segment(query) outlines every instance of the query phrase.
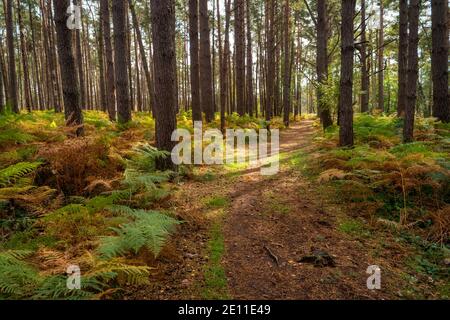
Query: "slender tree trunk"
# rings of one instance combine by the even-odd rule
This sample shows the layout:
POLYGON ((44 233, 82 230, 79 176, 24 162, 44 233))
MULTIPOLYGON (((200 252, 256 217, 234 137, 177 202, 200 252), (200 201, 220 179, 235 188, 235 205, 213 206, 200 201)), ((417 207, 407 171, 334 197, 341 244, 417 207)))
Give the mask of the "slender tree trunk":
POLYGON ((318 112, 324 129, 332 125, 332 120, 330 111, 326 103, 323 98, 323 86, 327 85, 328 73, 328 56, 327 51, 328 34, 327 11, 327 5, 325 0, 317 0, 317 10, 318 14, 317 21, 317 52, 316 57, 317 79, 318 84, 317 95, 318 112))
POLYGON ((407 81, 408 48, 408 0, 400 0, 399 27, 399 36, 398 59, 398 81, 397 114, 399 117, 403 117, 407 101, 406 99, 407 81))
POLYGON ((353 19, 355 12, 355 0, 342 0, 341 19, 342 19, 341 28, 341 69, 339 110, 340 114, 340 146, 353 146, 354 141, 353 128, 353 96, 352 92, 353 88, 354 38, 354 30, 353 19))
POLYGON ((244 25, 245 9, 244 0, 234 0, 235 24, 235 45, 236 51, 235 55, 236 57, 235 62, 236 84, 237 106, 237 111, 240 116, 245 115, 245 47, 245 30, 244 25))
POLYGON ((77 136, 83 135, 84 131, 83 124, 83 117, 80 106, 80 96, 78 80, 76 75, 75 60, 73 53, 72 40, 72 31, 67 27, 66 23, 67 19, 66 14, 70 1, 62 0, 53 0, 54 10, 54 17, 56 26, 59 63, 61 70, 61 74, 63 90, 63 95, 65 110, 65 114, 66 124, 69 126, 77 126, 76 132, 77 136))
POLYGON ((202 110, 205 114, 207 122, 211 122, 214 118, 212 83, 212 70, 211 59, 210 36, 209 18, 207 0, 199 0, 200 43, 200 54, 199 58, 200 74, 200 89, 202 110))
MULTIPOLYGON (((5 111, 4 104, 4 85, 3 78, 4 80, 3 73, 3 68, 1 64, 0 65, 0 113, 2 113, 5 111)), ((1 45, 1 37, 0 35, 0 47, 1 45)), ((0 59, 2 58, 0 54, 0 59)))
POLYGON ((101 18, 101 11, 100 13, 100 22, 98 28, 98 32, 97 36, 98 42, 98 54, 99 72, 99 76, 98 83, 100 99, 100 107, 102 111, 107 111, 106 92, 105 66, 104 44, 103 25, 101 18))
POLYGON ((18 113, 20 112, 18 103, 17 80, 15 57, 14 40, 14 35, 13 12, 13 0, 6 0, 6 29, 7 39, 9 71, 9 103, 11 107, 13 112, 18 113))
POLYGON ((44 102, 43 101, 43 95, 42 91, 41 80, 39 70, 39 62, 37 52, 37 47, 35 34, 34 17, 33 19, 32 5, 30 1, 28 4, 29 20, 29 22, 31 30, 32 44, 34 67, 36 86, 37 95, 38 99, 38 106, 41 111, 42 111, 44 102))
POLYGON ((118 113, 118 119, 119 123, 126 123, 131 121, 131 107, 129 94, 130 94, 128 74, 128 65, 127 56, 128 52, 127 48, 126 23, 127 6, 125 1, 121 0, 113 0, 112 4, 112 8, 114 31, 114 53, 115 75, 116 97, 116 101, 118 113))
POLYGON ((25 106, 27 111, 31 113, 31 107, 32 103, 30 83, 30 75, 28 65, 28 58, 27 47, 23 29, 24 28, 23 24, 21 8, 20 7, 21 5, 19 1, 17 1, 17 15, 19 27, 20 42, 20 46, 22 58, 23 78, 23 91, 25 98, 25 106))
POLYGON ((192 113, 193 121, 202 121, 202 112, 200 100, 200 80, 199 57, 199 40, 198 29, 199 25, 198 12, 198 0, 189 0, 189 22, 190 56, 190 69, 191 89, 192 113))
POLYGON ((291 80, 290 75, 291 71, 290 52, 290 30, 289 26, 290 6, 289 0, 285 0, 284 7, 284 66, 283 89, 283 116, 284 124, 287 128, 289 125, 289 119, 291 107, 290 95, 291 93, 291 80))
POLYGON ((403 138, 404 142, 409 142, 413 141, 414 122, 417 97, 418 64, 418 30, 420 6, 420 0, 410 0, 408 11, 409 37, 408 42, 408 55, 407 78, 407 102, 405 110, 403 134, 403 138))
POLYGON ((275 38, 274 34, 275 6, 274 0, 266 0, 266 17, 267 39, 266 47, 267 53, 266 68, 267 72, 266 85, 267 90, 266 95, 266 107, 265 118, 267 122, 271 120, 274 108, 274 90, 275 68, 274 58, 275 52, 275 38))
POLYGON ((433 94, 433 116, 446 123, 450 122, 450 108, 448 80, 448 61, 449 45, 448 32, 449 28, 448 21, 448 0, 432 0, 432 58, 431 62, 432 66, 433 94))
POLYGON ((361 107, 361 112, 368 112, 369 108, 368 104, 369 102, 369 79, 367 58, 366 25, 366 4, 365 0, 361 0, 361 50, 361 93, 360 99, 361 107))
MULTIPOLYGON (((151 1, 152 36, 154 47, 154 58, 155 80, 155 101, 156 123, 156 147, 161 150, 171 151, 174 145, 171 139, 172 132, 176 129, 176 121, 175 110, 177 102, 176 89, 176 78, 173 72, 173 66, 176 61, 175 44, 175 0, 167 0, 165 1, 151 1)), ((163 159, 158 159, 157 164, 158 169, 162 170, 174 168, 170 157, 163 159)))
POLYGON ((116 120, 115 88, 115 75, 113 55, 111 40, 110 17, 109 0, 100 0, 101 22, 103 26, 103 32, 105 49, 106 65, 105 71, 106 75, 105 77, 106 81, 106 107, 108 111, 109 118, 112 122, 116 120))
POLYGON ((252 34, 251 30, 252 26, 251 19, 251 0, 246 1, 246 9, 247 31, 247 87, 246 85, 247 92, 246 99, 247 107, 247 111, 250 116, 253 116, 254 104, 253 81, 253 56, 252 52, 253 52, 252 34))
MULTIPOLYGON (((76 36, 76 54, 77 68, 80 87, 80 92, 81 106, 84 110, 87 107, 86 100, 85 82, 83 66, 84 66, 83 59, 82 51, 81 36, 81 31, 77 28, 75 32, 76 36)), ((74 4, 79 6, 82 13, 82 7, 81 0, 74 0, 74 4)))
POLYGON ((383 0, 379 0, 380 2, 380 7, 379 30, 379 38, 378 36, 379 41, 378 45, 379 49, 378 56, 378 66, 379 70, 378 75, 378 109, 384 112, 384 9, 383 0))

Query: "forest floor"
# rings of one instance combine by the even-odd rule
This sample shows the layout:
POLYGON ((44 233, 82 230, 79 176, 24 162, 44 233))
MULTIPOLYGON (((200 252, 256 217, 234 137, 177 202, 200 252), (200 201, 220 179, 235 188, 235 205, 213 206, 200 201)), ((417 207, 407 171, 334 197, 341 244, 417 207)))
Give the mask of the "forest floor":
POLYGON ((403 244, 397 235, 388 230, 367 228, 356 221, 344 206, 337 205, 332 196, 309 175, 306 164, 311 158, 312 140, 317 131, 312 120, 304 120, 280 132, 280 172, 272 176, 262 176, 258 170, 230 166, 198 168, 194 179, 179 184, 174 196, 164 206, 176 211, 185 222, 161 255, 150 286, 130 288, 125 295, 126 299, 353 299, 438 298, 439 293, 432 278, 416 270, 406 262, 417 254, 415 246, 403 244), (381 290, 368 290, 366 282, 369 276, 366 272, 369 265, 378 265, 381 270, 381 290))

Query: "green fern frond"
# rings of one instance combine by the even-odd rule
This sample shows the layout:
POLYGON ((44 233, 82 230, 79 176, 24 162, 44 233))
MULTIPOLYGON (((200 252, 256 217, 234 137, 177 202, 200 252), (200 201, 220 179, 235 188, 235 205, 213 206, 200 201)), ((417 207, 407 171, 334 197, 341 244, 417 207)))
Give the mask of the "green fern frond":
POLYGON ((102 257, 108 258, 123 255, 129 252, 137 253, 142 247, 147 247, 156 257, 159 254, 167 239, 174 230, 175 226, 180 222, 168 216, 155 211, 135 210, 132 214, 135 220, 134 222, 122 225, 121 227, 112 229, 118 234, 115 236, 102 237, 98 251, 102 257))
POLYGON ((5 187, 13 183, 24 176, 29 174, 38 168, 42 163, 40 162, 22 162, 15 164, 1 170, 0 171, 0 187, 5 187))
POLYGON ((15 299, 25 298, 31 294, 35 288, 40 282, 42 280, 37 271, 22 260, 32 254, 32 251, 20 250, 10 250, 8 251, 0 252, 0 297, 15 299))

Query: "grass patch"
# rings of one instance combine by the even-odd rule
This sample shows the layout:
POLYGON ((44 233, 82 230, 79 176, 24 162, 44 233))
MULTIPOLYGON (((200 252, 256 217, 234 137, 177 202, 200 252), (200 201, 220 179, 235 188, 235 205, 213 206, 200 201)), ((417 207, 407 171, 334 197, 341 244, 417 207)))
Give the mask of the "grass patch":
POLYGON ((362 222, 358 221, 359 220, 353 219, 348 218, 342 221, 341 221, 338 227, 338 230, 342 232, 350 235, 363 236, 368 236, 370 233, 365 227, 362 222))
POLYGON ((202 296, 204 299, 213 300, 224 300, 230 298, 227 288, 227 280, 223 266, 221 264, 221 259, 225 249, 223 236, 220 223, 215 223, 212 228, 210 241, 208 242, 209 262, 204 271, 204 286, 202 296))
POLYGON ((204 202, 206 207, 211 209, 215 209, 227 207, 229 204, 229 199, 225 198, 227 197, 217 196, 213 196, 205 199, 204 202))

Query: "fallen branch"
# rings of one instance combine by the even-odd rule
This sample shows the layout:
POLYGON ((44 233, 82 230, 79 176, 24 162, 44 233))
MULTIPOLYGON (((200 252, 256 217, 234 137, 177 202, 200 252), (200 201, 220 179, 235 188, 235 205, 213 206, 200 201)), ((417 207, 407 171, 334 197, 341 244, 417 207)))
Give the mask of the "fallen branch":
POLYGON ((264 248, 268 253, 272 259, 276 262, 277 266, 279 266, 279 258, 273 253, 269 247, 265 246, 264 247, 264 248))

